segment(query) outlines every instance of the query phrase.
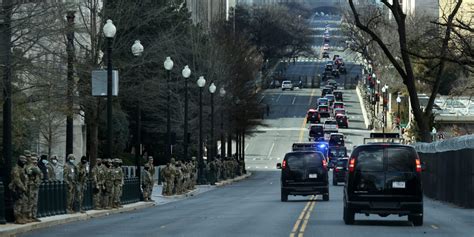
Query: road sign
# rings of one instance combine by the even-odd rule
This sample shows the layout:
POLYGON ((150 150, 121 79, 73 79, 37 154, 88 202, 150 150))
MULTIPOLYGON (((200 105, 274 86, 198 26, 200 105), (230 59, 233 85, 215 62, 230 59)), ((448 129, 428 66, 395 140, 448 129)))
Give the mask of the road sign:
MULTIPOLYGON (((93 70, 91 74, 92 78, 92 96, 107 96, 107 70, 93 70)), ((118 71, 113 69, 112 74, 112 96, 118 96, 119 84, 119 78, 118 71)))

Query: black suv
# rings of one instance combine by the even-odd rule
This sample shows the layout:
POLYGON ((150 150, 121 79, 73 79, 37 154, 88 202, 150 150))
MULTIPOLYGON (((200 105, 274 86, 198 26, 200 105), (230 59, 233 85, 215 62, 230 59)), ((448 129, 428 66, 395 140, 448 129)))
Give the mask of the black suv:
POLYGON ((329 201, 329 196, 328 175, 327 164, 324 156, 321 152, 313 151, 298 151, 286 153, 282 163, 277 163, 277 168, 282 170, 281 175, 281 201, 285 203, 288 199, 288 195, 301 195, 305 196, 323 194, 323 201, 329 201))
POLYGON ((345 182, 345 180, 347 172, 347 168, 348 158, 339 158, 335 163, 333 171, 333 180, 332 182, 334 186, 337 186, 338 182, 345 182))
POLYGON ((358 146, 353 150, 348 166, 348 173, 344 191, 344 202, 343 219, 346 224, 354 224, 355 213, 373 214, 377 214, 383 217, 393 214, 402 216, 408 214, 408 220, 413 222, 414 226, 419 226, 423 225, 423 194, 421 178, 422 167, 417 154, 414 148, 410 146, 392 143, 372 143, 358 146))

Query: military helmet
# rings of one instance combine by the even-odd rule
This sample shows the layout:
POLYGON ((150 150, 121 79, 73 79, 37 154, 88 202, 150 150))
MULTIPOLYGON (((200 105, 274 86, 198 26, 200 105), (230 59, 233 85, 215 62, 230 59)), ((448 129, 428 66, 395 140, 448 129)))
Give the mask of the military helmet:
POLYGON ((119 164, 123 164, 123 163, 122 159, 118 158, 118 162, 119 164))
POLYGON ((74 159, 75 159, 75 156, 73 154, 69 154, 67 157, 67 160, 74 159))
POLYGON ((145 163, 144 168, 150 168, 150 165, 148 164, 146 164, 145 163))
POLYGON ((20 155, 18 159, 23 162, 26 162, 27 161, 27 157, 23 155, 20 155))
POLYGON ((100 158, 96 158, 97 163, 98 162, 102 162, 102 159, 100 158))
POLYGON ((119 163, 119 159, 118 158, 114 158, 113 161, 113 163, 119 163))
POLYGON ((27 157, 31 156, 31 152, 28 150, 24 150, 24 156, 27 157))

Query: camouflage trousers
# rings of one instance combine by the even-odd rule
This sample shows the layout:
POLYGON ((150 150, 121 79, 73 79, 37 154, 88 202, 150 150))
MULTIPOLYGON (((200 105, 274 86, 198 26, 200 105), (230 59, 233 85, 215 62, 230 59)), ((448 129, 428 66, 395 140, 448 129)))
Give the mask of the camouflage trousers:
POLYGON ((77 188, 75 184, 71 183, 67 183, 67 189, 66 199, 67 211, 68 213, 72 213, 73 212, 74 202, 76 198, 77 188))
POLYGON ((77 187, 77 199, 79 210, 79 211, 83 211, 82 209, 84 194, 86 192, 87 186, 86 184, 78 184, 77 187))
POLYGON ((28 188, 29 193, 28 196, 28 216, 31 220, 32 219, 36 218, 37 214, 38 206, 38 202, 39 186, 35 186, 33 185, 28 188))
POLYGON ((152 200, 151 199, 151 198, 153 186, 152 184, 145 184, 142 186, 143 190, 143 195, 144 201, 152 200))
POLYGON ((100 185, 96 184, 94 184, 93 195, 93 200, 94 208, 97 209, 102 209, 103 207, 102 196, 103 198, 102 187, 100 185))
POLYGON ((121 201, 120 199, 122 194, 121 189, 122 188, 121 181, 116 181, 114 184, 112 195, 112 207, 116 208, 121 206, 121 201))
POLYGON ((28 213, 29 203, 28 197, 26 193, 18 193, 14 196, 16 196, 16 199, 15 199, 13 208, 14 212, 15 222, 23 222, 27 220, 28 218, 28 213))
POLYGON ((175 186, 174 182, 174 178, 170 178, 172 179, 167 179, 166 182, 166 195, 173 195, 174 186, 175 186))
POLYGON ((114 187, 113 183, 107 184, 106 182, 105 188, 102 193, 103 193, 103 207, 106 208, 111 208, 113 204, 113 199, 114 187))

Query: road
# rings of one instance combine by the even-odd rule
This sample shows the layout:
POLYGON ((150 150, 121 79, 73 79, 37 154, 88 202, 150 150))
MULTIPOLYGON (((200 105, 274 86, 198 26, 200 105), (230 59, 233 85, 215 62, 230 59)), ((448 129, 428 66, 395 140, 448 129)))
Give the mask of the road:
MULTIPOLYGON (((425 198, 425 224, 420 227, 415 227, 404 217, 389 216, 385 217, 356 215, 356 224, 351 226, 345 225, 342 219, 342 194, 343 186, 330 186, 330 201, 324 203, 318 195, 315 201, 310 197, 289 197, 289 202, 280 203, 280 173, 274 167, 290 149, 293 142, 307 140, 307 125, 303 122, 306 111, 320 95, 320 89, 303 88, 292 91, 282 91, 278 89, 266 90, 262 102, 270 104, 270 115, 264 119, 267 126, 256 128, 252 136, 246 139, 246 166, 254 174, 248 179, 232 185, 221 187, 188 199, 133 212, 120 214, 43 229, 28 233, 21 236, 136 236, 293 236, 403 236, 474 236, 474 211, 455 207, 425 198)), ((353 90, 344 90, 344 98, 350 119, 349 129, 340 129, 347 136, 349 150, 354 145, 361 144, 363 137, 367 135, 358 98, 353 90)), ((308 62, 297 62, 289 66, 288 71, 305 74, 308 62)), ((319 21, 314 24, 324 24, 319 21)))

